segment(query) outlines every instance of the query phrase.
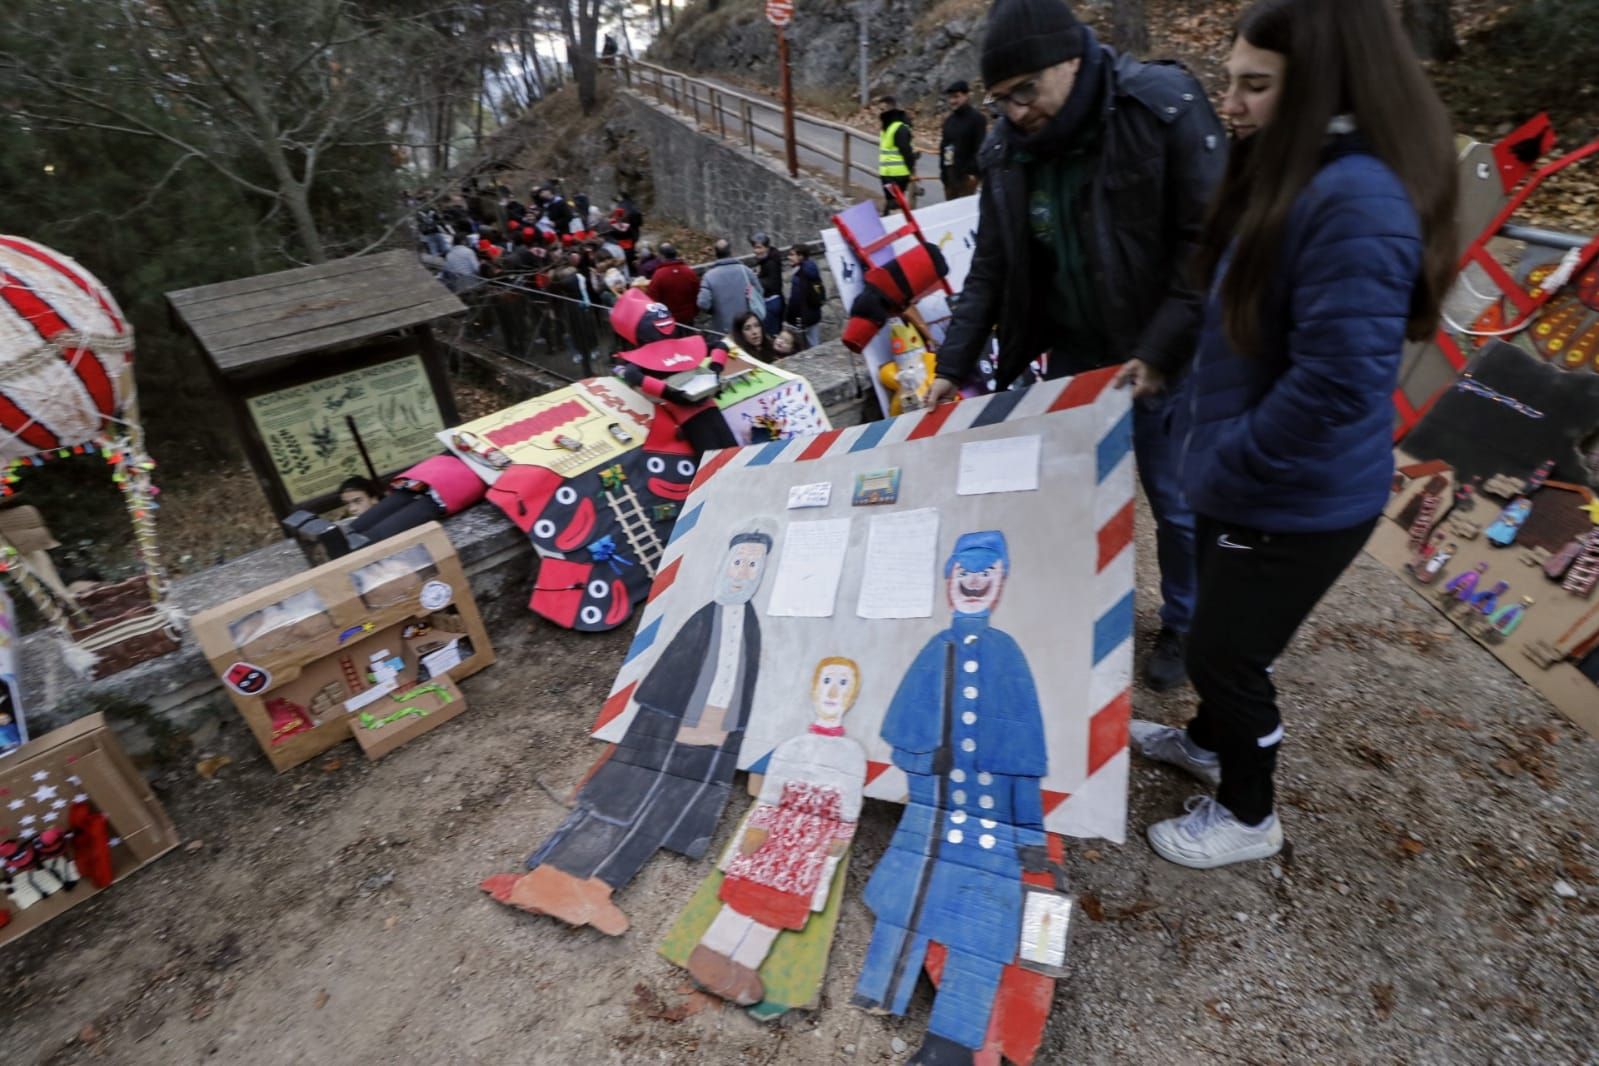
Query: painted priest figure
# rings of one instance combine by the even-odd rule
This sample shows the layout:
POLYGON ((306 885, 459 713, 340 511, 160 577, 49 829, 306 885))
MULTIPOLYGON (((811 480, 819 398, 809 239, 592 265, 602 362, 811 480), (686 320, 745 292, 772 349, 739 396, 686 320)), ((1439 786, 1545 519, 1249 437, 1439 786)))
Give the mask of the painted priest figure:
POLYGON ((962 534, 944 568, 952 625, 929 640, 905 674, 886 713, 880 735, 892 748, 892 762, 907 774, 910 797, 890 845, 866 885, 865 900, 877 919, 853 1003, 871 1010, 904 1014, 931 941, 948 949, 924 1043, 909 1062, 925 1064, 969 1064, 985 1040, 1004 968, 1017 957, 1023 907, 1022 873, 1049 869, 1040 783, 1047 770, 1046 739, 1036 690, 1026 658, 1013 638, 990 623, 1011 571, 1004 534, 988 531, 962 534))
POLYGON ((812 678, 811 697, 815 717, 807 732, 789 739, 775 747, 763 777, 757 802, 746 822, 736 850, 724 864, 726 876, 717 894, 723 905, 688 959, 687 966, 698 985, 741 1006, 760 1003, 766 991, 757 971, 782 929, 803 930, 813 912, 825 909, 838 863, 849 847, 860 813, 867 761, 861 744, 845 736, 842 719, 856 699, 861 675, 856 661, 833 656, 820 661, 812 678))
POLYGON ((616 936, 626 930, 629 919, 610 899, 663 846, 693 859, 703 856, 728 797, 760 665, 760 628, 752 601, 761 583, 773 542, 767 532, 747 531, 734 534, 717 573, 714 599, 689 617, 642 680, 633 696, 638 708, 624 735, 579 788, 573 812, 527 861, 529 874, 491 877, 480 886, 502 902, 616 936))

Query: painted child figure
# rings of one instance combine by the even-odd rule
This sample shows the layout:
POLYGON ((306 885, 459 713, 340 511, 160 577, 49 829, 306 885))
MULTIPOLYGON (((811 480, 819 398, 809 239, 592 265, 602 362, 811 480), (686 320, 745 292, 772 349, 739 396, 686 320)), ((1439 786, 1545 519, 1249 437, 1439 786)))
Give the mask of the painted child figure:
POLYGON ((867 761, 861 744, 845 736, 841 720, 857 698, 860 675, 858 664, 848 658, 828 657, 817 665, 810 690, 815 719, 806 733, 783 742, 772 753, 758 799, 732 857, 725 863, 726 875, 718 894, 723 905, 687 961, 693 979, 708 991, 744 1006, 761 1002, 766 990, 757 972, 782 929, 803 930, 813 912, 825 908, 835 872, 852 839, 860 811, 867 761))
POLYGON ((1016 640, 990 622, 1011 571, 1006 540, 1000 531, 965 533, 957 541, 944 569, 952 615, 950 627, 932 637, 907 670, 885 715, 880 735, 892 747, 892 761, 907 775, 909 798, 894 836, 865 888, 865 901, 877 920, 852 1003, 865 1009, 904 1014, 931 942, 947 949, 924 1044, 909 1061, 926 1066, 969 1066, 984 1043, 1005 967, 1015 960, 1023 922, 1023 873, 1049 870, 1041 787, 1047 768, 1047 748, 1041 711, 1030 667, 1016 640))
POLYGON ((1418 566, 1413 566, 1412 572, 1417 582, 1423 584, 1430 584, 1437 579, 1447 564, 1458 551, 1458 544, 1451 542, 1438 547, 1418 566))
POLYGON ((1405 564, 1405 569, 1414 576, 1419 575, 1424 569, 1429 560, 1442 548, 1445 534, 1441 532, 1437 532, 1423 542, 1416 552, 1413 558, 1405 564))

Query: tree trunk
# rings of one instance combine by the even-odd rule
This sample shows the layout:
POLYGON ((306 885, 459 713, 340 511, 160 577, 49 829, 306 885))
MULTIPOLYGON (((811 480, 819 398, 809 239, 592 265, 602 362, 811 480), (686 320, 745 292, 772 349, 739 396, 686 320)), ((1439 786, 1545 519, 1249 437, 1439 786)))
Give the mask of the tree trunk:
POLYGON ((1447 60, 1459 55, 1461 48, 1456 33, 1449 0, 1402 0, 1402 14, 1405 27, 1418 56, 1425 60, 1447 60))
POLYGON ((480 150, 483 138, 484 102, 487 94, 486 77, 486 61, 480 60, 474 99, 474 151, 480 150))
POLYGON ((1148 51, 1150 44, 1146 18, 1144 0, 1114 0, 1112 7, 1112 44, 1120 51, 1134 55, 1142 55, 1148 51))

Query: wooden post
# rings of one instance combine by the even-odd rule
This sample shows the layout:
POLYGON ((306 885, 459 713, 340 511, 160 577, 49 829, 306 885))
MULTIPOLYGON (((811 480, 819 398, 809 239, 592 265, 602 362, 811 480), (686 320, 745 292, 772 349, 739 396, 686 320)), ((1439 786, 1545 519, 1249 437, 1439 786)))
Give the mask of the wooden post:
POLYGON ((841 187, 841 193, 848 197, 850 188, 851 152, 853 136, 846 132, 843 136, 841 187))
POLYGON ((753 123, 753 111, 750 102, 746 99, 741 102, 741 109, 747 143, 749 150, 753 154, 756 148, 755 131, 753 123))
POLYGON ((720 138, 723 140, 727 140, 727 133, 719 91, 714 86, 711 90, 711 98, 720 138))
POLYGON ((791 178, 797 177, 797 153, 794 123, 794 108, 789 50, 785 27, 778 27, 779 58, 781 74, 783 113, 783 123, 787 168, 791 178))

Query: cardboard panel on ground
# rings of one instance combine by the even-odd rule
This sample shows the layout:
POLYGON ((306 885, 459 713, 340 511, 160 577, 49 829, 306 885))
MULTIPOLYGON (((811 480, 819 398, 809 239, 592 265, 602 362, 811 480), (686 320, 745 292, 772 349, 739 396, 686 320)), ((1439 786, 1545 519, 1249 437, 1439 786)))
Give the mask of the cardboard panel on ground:
POLYGON ((1403 577, 1446 616, 1590 733, 1599 737, 1599 687, 1578 668, 1599 640, 1599 599, 1571 575, 1587 566, 1578 539, 1594 537, 1599 508, 1595 503, 1594 437, 1599 428, 1599 375, 1574 374, 1510 344, 1495 341, 1478 354, 1463 377, 1445 392, 1401 445, 1393 496, 1367 551, 1403 577), (1449 589, 1452 580, 1482 566, 1473 594, 1491 591, 1500 580, 1509 586, 1489 604, 1471 605, 1449 589), (1508 607, 1529 596, 1534 600, 1508 635, 1497 632, 1481 606, 1508 607), (1418 546, 1432 543, 1452 553, 1442 568, 1417 563, 1418 546), (1520 494, 1531 508, 1514 529, 1500 518, 1520 494), (1554 461, 1541 488, 1529 483, 1540 466, 1554 461), (1566 567, 1549 561, 1564 557, 1566 567))
MULTIPOLYGON (((737 765, 764 775, 789 738, 828 730, 812 700, 829 664, 844 663, 857 673, 859 697, 842 723, 846 737, 866 749, 866 794, 906 805, 893 841, 868 880, 865 900, 877 920, 854 996, 857 1003, 902 1014, 923 966, 940 982, 927 1037, 1028 1063, 1037 1047, 1059 965, 1040 973, 1043 943, 1022 918, 1036 899, 1055 899, 1048 865, 1060 855, 1057 832, 1124 840, 1133 603, 1131 414, 1127 394, 1106 388, 1112 374, 1102 372, 795 441, 717 453, 702 469, 595 734, 616 744, 610 760, 628 759, 644 737, 633 724, 658 718, 660 694, 692 687, 689 711, 733 665, 751 694, 737 765), (727 633, 742 630, 740 658, 728 659, 727 633)), ((754 872, 756 892, 742 899, 707 881, 661 949, 706 987, 733 998, 771 977, 785 987, 755 1008, 769 1014, 815 992, 831 929, 824 907, 798 927, 764 915, 786 911, 785 895, 812 901, 810 881, 795 883, 796 857, 823 844, 796 828, 770 869, 754 872), (745 916, 743 939, 716 934, 731 910, 745 916), (772 946, 751 982, 749 937, 772 946)), ((799 787, 795 819, 808 818, 821 796, 815 783, 799 787)), ((678 727, 678 745, 692 742, 704 719, 678 727)), ((647 794, 634 817, 649 824, 647 794)), ((763 781, 761 805, 779 802, 763 781)), ((673 771, 670 757, 655 772, 662 781, 673 771)), ((542 848, 530 866, 555 854, 542 848)))
POLYGON ((264 752, 279 771, 308 760, 356 734, 374 759, 419 733, 435 727, 464 710, 465 703, 454 683, 493 663, 494 653, 456 552, 440 525, 432 522, 201 613, 191 622, 198 640, 264 752), (364 721, 385 719, 407 709, 413 712, 384 725, 368 726, 364 721), (450 698, 421 690, 437 684, 450 698))
MULTIPOLYGON (((144 780, 118 744, 101 714, 92 714, 27 743, 0 762, 0 840, 36 836, 50 828, 68 829, 68 810, 73 803, 87 801, 109 820, 111 879, 117 882, 174 848, 178 842, 176 831, 144 780)), ((88 877, 81 877, 72 889, 59 891, 20 911, 0 895, 0 907, 11 919, 0 928, 0 946, 26 934, 62 912, 102 892, 88 877)))

